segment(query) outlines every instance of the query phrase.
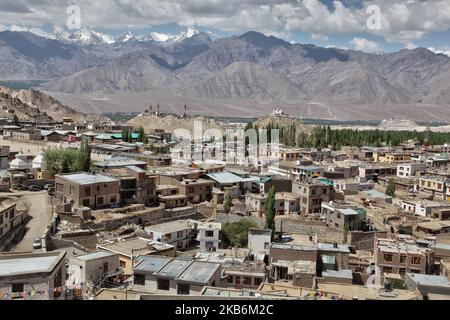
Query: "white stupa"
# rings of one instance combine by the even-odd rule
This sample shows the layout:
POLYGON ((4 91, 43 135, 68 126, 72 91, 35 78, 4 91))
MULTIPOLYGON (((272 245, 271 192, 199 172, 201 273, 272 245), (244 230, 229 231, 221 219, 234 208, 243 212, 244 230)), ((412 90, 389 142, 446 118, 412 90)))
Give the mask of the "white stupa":
POLYGON ((32 164, 32 169, 41 169, 43 168, 44 154, 42 151, 33 159, 32 164))
POLYGON ((17 170, 22 170, 31 169, 32 165, 28 159, 27 160, 27 156, 21 153, 20 153, 15 156, 15 159, 10 162, 10 169, 17 170))

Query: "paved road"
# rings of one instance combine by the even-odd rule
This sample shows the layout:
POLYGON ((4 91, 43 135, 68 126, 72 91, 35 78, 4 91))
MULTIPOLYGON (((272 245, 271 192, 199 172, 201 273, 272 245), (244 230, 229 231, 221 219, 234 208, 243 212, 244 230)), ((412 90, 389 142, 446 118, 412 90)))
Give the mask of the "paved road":
POLYGON ((28 222, 26 228, 26 232, 24 237, 15 247, 12 251, 15 252, 28 252, 33 251, 32 243, 35 238, 40 238, 45 230, 46 227, 51 220, 52 219, 52 215, 50 203, 50 198, 47 193, 48 192, 31 193, 24 192, 23 199, 31 206, 27 214, 33 218, 28 222))

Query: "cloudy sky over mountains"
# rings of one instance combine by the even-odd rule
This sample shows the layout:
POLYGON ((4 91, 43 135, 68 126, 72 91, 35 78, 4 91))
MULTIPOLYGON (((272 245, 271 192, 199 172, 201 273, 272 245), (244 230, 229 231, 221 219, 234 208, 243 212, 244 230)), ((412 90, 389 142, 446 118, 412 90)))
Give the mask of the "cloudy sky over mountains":
POLYGON ((445 0, 304 0, 137 0, 0 0, 0 29, 8 29, 12 25, 39 28, 50 32, 54 26, 65 26, 69 15, 66 11, 69 6, 78 5, 81 10, 81 27, 88 27, 115 35, 130 30, 137 33, 144 33, 152 31, 174 33, 191 26, 204 30, 210 30, 222 36, 241 33, 252 30, 276 36, 289 41, 361 50, 368 52, 391 51, 419 46, 429 48, 435 51, 450 52, 450 1, 445 0), (374 6, 379 6, 380 17, 376 16, 374 6), (379 26, 374 28, 373 21, 380 22, 379 26), (368 28, 367 23, 368 19, 372 27, 368 28))

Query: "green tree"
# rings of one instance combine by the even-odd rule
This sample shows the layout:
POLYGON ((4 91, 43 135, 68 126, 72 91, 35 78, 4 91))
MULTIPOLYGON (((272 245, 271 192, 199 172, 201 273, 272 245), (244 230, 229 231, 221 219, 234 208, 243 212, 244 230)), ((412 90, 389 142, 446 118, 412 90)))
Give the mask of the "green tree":
POLYGON ((388 185, 386 189, 386 195, 392 197, 396 196, 395 195, 396 187, 395 180, 392 178, 390 178, 388 182, 388 185))
POLYGON ((75 170, 78 171, 83 171, 87 172, 90 170, 91 164, 91 155, 92 149, 89 143, 86 139, 83 139, 81 143, 80 149, 78 150, 77 155, 77 160, 75 166, 75 170))
POLYGON ((348 224, 345 224, 344 227, 344 236, 343 243, 346 244, 348 240, 349 228, 348 224))
POLYGON ((271 229, 272 231, 272 238, 274 237, 275 233, 275 186, 272 186, 268 194, 265 209, 265 228, 267 229, 271 229))
POLYGON ((122 139, 124 142, 128 142, 129 133, 127 129, 123 129, 125 130, 122 130, 122 139))
POLYGON ((144 128, 141 125, 138 132, 138 141, 140 142, 144 142, 144 139, 146 136, 144 128))
POLYGON ((222 241, 225 246, 229 246, 238 247, 242 248, 247 247, 248 241, 248 230, 251 228, 256 228, 257 226, 255 222, 251 220, 247 219, 243 219, 239 221, 232 223, 226 223, 222 228, 222 241))
POLYGON ((17 115, 15 114, 14 113, 13 120, 13 125, 17 126, 19 124, 19 120, 17 115))
POLYGON ((224 208, 225 212, 227 215, 230 211, 233 204, 231 195, 228 192, 225 198, 224 204, 224 208))

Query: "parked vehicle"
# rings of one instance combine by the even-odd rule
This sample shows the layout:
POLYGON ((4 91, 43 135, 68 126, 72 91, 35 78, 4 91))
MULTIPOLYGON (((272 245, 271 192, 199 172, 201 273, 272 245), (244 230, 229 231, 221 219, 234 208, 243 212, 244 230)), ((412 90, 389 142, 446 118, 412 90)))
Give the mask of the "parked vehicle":
POLYGON ((39 238, 35 238, 33 242, 33 249, 41 249, 42 247, 42 240, 39 238))
POLYGON ((31 185, 29 186, 28 187, 28 191, 40 191, 41 189, 39 186, 35 185, 31 185))
POLYGON ((54 186, 51 184, 45 184, 43 188, 45 189, 43 190, 48 190, 54 186))

